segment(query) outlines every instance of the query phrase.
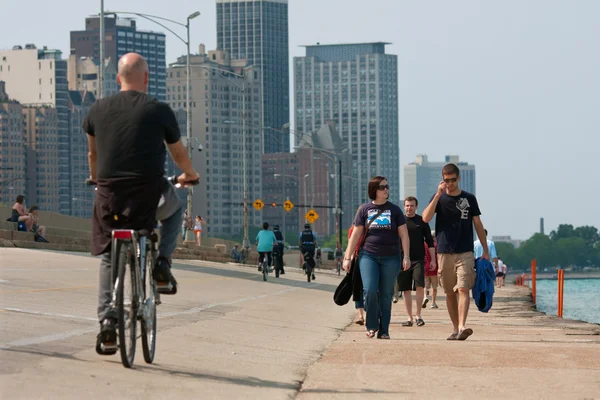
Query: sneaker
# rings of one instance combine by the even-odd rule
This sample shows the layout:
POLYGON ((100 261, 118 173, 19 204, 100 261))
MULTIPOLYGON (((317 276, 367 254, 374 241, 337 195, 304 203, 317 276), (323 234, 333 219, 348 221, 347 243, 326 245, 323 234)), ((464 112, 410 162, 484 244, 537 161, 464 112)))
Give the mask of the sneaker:
POLYGON ((159 293, 167 295, 173 295, 177 293, 177 282, 171 273, 171 267, 170 263, 168 259, 164 257, 159 257, 156 262, 153 272, 153 277, 157 284, 157 288, 159 293))
POLYGON ((313 272, 312 276, 312 280, 315 280, 316 278, 315 274, 313 272))
POLYGON ((423 301, 422 306, 422 308, 426 308, 427 304, 429 301, 426 297, 423 301))
POLYGON ((393 303, 397 303, 399 299, 398 298, 397 296, 393 296, 393 303))
POLYGON ((437 309, 439 308, 437 304, 435 303, 433 303, 430 308, 433 309, 437 309))
POLYGON ((114 355, 117 351, 118 347, 117 342, 116 321, 111 318, 107 318, 102 321, 100 331, 97 337, 96 348, 96 352, 100 355, 114 355))

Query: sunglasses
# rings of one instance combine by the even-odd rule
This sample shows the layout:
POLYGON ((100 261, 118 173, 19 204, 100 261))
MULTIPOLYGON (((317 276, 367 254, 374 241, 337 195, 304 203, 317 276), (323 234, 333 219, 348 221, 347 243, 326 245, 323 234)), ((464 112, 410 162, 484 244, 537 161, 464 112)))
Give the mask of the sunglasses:
POLYGON ((380 190, 387 190, 385 189, 389 190, 389 185, 379 185, 377 189, 380 190))
POLYGON ((442 180, 446 183, 454 183, 459 179, 455 177, 456 178, 450 178, 444 179, 442 180))

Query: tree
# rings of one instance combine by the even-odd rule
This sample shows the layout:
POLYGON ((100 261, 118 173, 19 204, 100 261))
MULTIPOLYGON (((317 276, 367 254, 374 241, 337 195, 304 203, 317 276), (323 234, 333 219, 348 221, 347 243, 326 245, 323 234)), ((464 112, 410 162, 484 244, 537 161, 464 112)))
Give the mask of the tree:
POLYGON ((527 262, 523 262, 520 258, 515 247, 512 243, 500 242, 495 242, 496 251, 498 256, 501 260, 512 268, 522 268, 527 265, 527 262))
POLYGON ((558 226, 558 227, 555 231, 551 231, 549 236, 552 241, 556 241, 562 238, 567 238, 575 236, 575 231, 573 225, 567 224, 562 224, 558 226))
POLYGON ((527 263, 531 260, 536 259, 538 266, 545 267, 553 266, 557 264, 556 258, 554 252, 553 243, 548 236, 540 233, 536 233, 529 239, 522 244, 517 251, 517 253, 522 261, 527 263))
POLYGON ((600 236, 597 228, 592 226, 583 226, 577 227, 574 231, 574 235, 584 240, 587 246, 592 247, 600 241, 600 236))
POLYGON ((588 265, 589 262, 592 255, 592 248, 588 247, 584 239, 577 237, 572 237, 568 238, 561 238, 554 243, 556 262, 563 268, 573 265, 582 267, 588 265))

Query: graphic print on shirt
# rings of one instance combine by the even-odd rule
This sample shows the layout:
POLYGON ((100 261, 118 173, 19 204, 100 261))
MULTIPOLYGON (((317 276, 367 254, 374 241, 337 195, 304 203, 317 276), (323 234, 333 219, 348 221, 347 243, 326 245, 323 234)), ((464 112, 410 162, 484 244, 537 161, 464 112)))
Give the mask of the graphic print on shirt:
POLYGON ((461 219, 465 219, 464 220, 468 219, 469 215, 469 209, 470 205, 467 199, 465 198, 461 198, 457 200, 456 206, 461 212, 461 219))
MULTIPOLYGON (((376 220, 371 223, 369 229, 391 229, 391 210, 385 210, 378 216, 376 220)), ((380 210, 368 210, 367 223, 372 220, 379 211, 380 210)))

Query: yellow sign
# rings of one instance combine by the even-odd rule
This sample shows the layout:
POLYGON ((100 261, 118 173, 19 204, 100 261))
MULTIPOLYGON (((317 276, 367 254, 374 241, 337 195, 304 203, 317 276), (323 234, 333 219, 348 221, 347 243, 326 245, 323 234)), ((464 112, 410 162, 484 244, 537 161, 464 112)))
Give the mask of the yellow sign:
POLYGON ((291 211, 291 210, 294 206, 294 204, 289 200, 288 200, 284 203, 284 207, 287 212, 291 211))
POLYGON ((313 223, 319 218, 319 215, 315 211, 311 209, 306 213, 305 217, 308 222, 312 224, 313 223))
POLYGON ((253 204, 254 208, 259 211, 264 207, 264 204, 261 199, 257 199, 253 204))

